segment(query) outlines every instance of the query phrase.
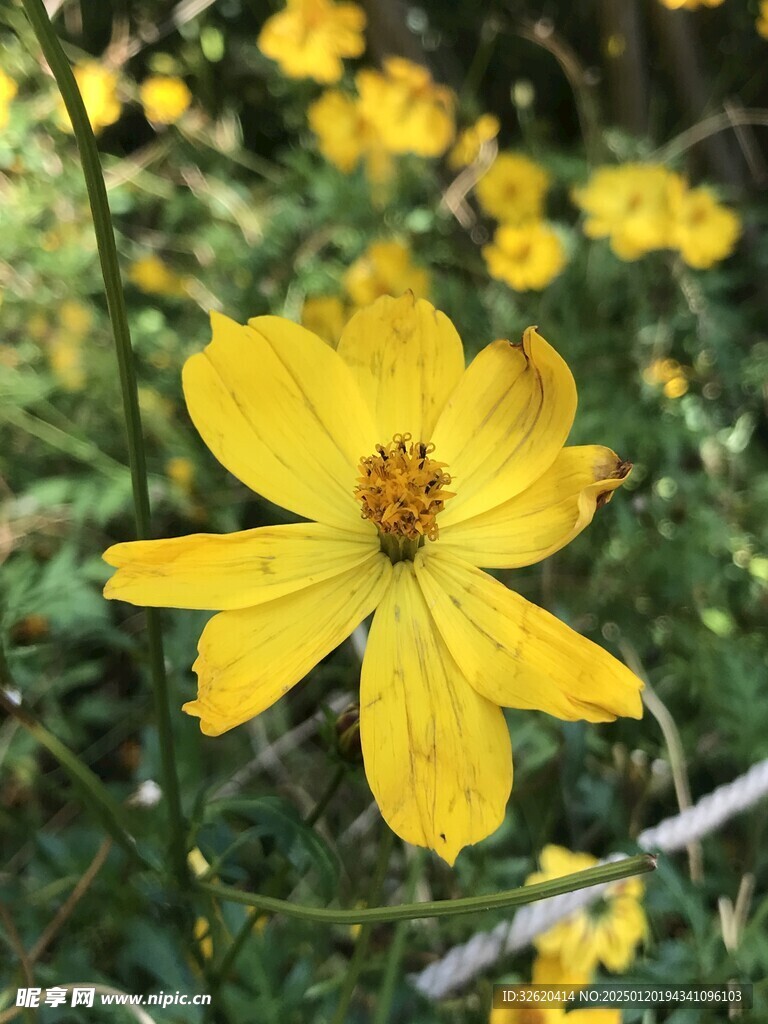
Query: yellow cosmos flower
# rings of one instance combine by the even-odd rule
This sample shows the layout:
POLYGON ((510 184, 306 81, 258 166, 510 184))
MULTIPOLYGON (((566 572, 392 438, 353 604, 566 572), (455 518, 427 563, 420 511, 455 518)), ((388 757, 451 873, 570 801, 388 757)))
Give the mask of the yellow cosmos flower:
POLYGON ((10 104, 17 94, 18 88, 17 83, 0 68, 0 129, 2 129, 7 125, 9 118, 10 104))
POLYGON ((399 296, 410 290, 416 298, 427 298, 430 290, 430 275, 426 270, 413 264, 409 247, 405 244, 396 240, 372 243, 368 248, 347 270, 343 279, 344 286, 352 302, 358 307, 370 305, 376 299, 385 295, 399 296))
POLYGON ((497 229, 492 244, 484 247, 482 253, 492 277, 503 281, 517 291, 540 290, 547 286, 562 270, 566 263, 566 252, 556 232, 544 222, 534 221, 519 226, 503 225, 497 229))
POLYGON ((359 57, 365 49, 364 31, 367 17, 356 3, 335 3, 330 0, 288 0, 285 9, 266 20, 256 43, 263 54, 277 62, 284 75, 293 78, 311 78, 320 83, 326 84, 338 82, 343 74, 343 58, 359 57))
POLYGON ((565 1009, 552 1006, 543 1007, 533 1004, 529 1006, 517 1008, 493 1008, 489 1018, 489 1024, 621 1024, 621 1011, 617 1009, 591 1008, 575 1010, 566 1013, 565 1009))
POLYGON ((374 125, 367 118, 359 100, 335 88, 327 91, 309 107, 308 116, 310 127, 318 138, 318 147, 325 158, 345 174, 352 173, 363 160, 369 181, 375 184, 384 184, 391 179, 393 172, 392 157, 385 148, 374 125))
POLYGON ((541 218, 544 200, 550 179, 545 170, 526 156, 512 152, 504 152, 499 154, 487 173, 479 180, 476 187, 477 197, 482 208, 487 214, 504 223, 520 223, 541 218))
POLYGON ((756 30, 764 39, 768 39, 768 0, 760 0, 759 11, 759 15, 756 21, 756 30))
POLYGON ((144 80, 139 88, 139 98, 148 119, 159 124, 170 125, 177 122, 189 107, 192 101, 192 95, 186 83, 178 77, 161 75, 154 75, 144 80))
POLYGON ((711 191, 705 187, 689 190, 681 185, 674 195, 672 215, 671 244, 678 249, 685 263, 696 269, 707 269, 731 254, 741 233, 741 221, 735 212, 719 203, 711 191))
MULTIPOLYGON (((563 1008, 549 1006, 543 1007, 534 1004, 526 1007, 516 1008, 493 1009, 489 1024, 621 1024, 621 1010, 612 1008, 587 1008, 568 1012, 563 1008)), ((532 976, 532 985, 562 985, 569 986, 589 984, 592 979, 590 974, 577 972, 570 968, 565 967, 559 958, 538 956, 534 962, 532 976)))
POLYGON ((672 226, 672 205, 675 193, 681 187, 681 178, 660 165, 628 163, 617 167, 601 167, 594 172, 586 186, 575 189, 572 195, 574 202, 585 212, 584 233, 591 238, 609 238, 612 249, 619 258, 629 261, 634 260, 651 251, 666 248, 671 244, 672 226))
POLYGON ((566 720, 611 721, 618 715, 641 716, 640 681, 619 661, 484 572, 481 567, 511 568, 535 563, 573 540, 626 477, 630 466, 603 446, 563 447, 576 411, 576 386, 565 362, 532 327, 519 344, 495 340, 464 369, 462 343, 450 320, 428 303, 409 295, 383 298, 351 317, 335 350, 297 324, 272 316, 258 316, 245 326, 212 312, 213 341, 183 366, 183 387, 191 419, 215 457, 247 486, 308 522, 238 532, 116 544, 103 555, 117 570, 104 595, 140 605, 216 610, 198 642, 198 695, 183 710, 200 718, 203 734, 217 736, 259 714, 283 696, 375 610, 360 681, 360 734, 366 774, 382 815, 403 840, 433 849, 450 864, 464 846, 479 841, 500 826, 512 783, 511 741, 501 706, 540 709, 566 720))
POLYGON ((496 115, 484 114, 479 117, 475 124, 464 130, 460 135, 448 158, 449 167, 456 170, 474 163, 477 159, 484 144, 496 138, 500 129, 500 123, 496 115))
POLYGON ((48 361, 54 375, 64 390, 74 392, 81 391, 85 383, 85 374, 80 340, 62 335, 58 335, 51 339, 48 349, 48 361))
POLYGON ((185 279, 174 271, 161 259, 155 255, 149 255, 133 262, 130 266, 128 272, 128 279, 143 292, 147 294, 171 297, 180 297, 186 294, 186 286, 185 279))
POLYGON ((664 395, 672 400, 681 397, 689 390, 688 368, 681 366, 677 360, 667 358, 655 360, 643 370, 643 380, 650 385, 663 385, 664 395))
MULTIPOLYGON (((121 103, 117 96, 118 74, 95 60, 89 60, 73 66, 73 73, 80 91, 94 133, 98 134, 101 130, 117 121, 121 112, 121 103)), ((70 119, 62 100, 59 100, 58 115, 61 126, 68 131, 72 131, 70 119)))
POLYGON ((703 6, 711 8, 720 6, 725 0, 659 0, 667 8, 674 10, 680 9, 695 10, 703 6))
MULTIPOLYGON (((641 901, 644 890, 643 884, 638 878, 631 878, 611 886, 599 904, 576 912, 534 940, 537 950, 546 957, 556 958, 578 976, 583 975, 590 977, 600 963, 613 972, 624 972, 636 956, 636 948, 646 935, 647 925, 641 901)), ((526 878, 526 885, 546 881, 592 867, 597 863, 597 858, 585 853, 573 853, 559 846, 547 845, 540 854, 541 870, 526 878)))
POLYGON ((178 456, 170 459, 166 464, 166 472, 169 478, 186 494, 190 494, 192 490, 195 474, 195 469, 193 463, 186 457, 178 456))
POLYGON ((301 324, 333 347, 337 344, 347 318, 347 312, 343 302, 338 296, 320 296, 307 298, 303 305, 301 316, 301 324))
POLYGON ((455 127, 454 117, 455 95, 448 87, 436 84, 426 68, 399 57, 385 58, 383 72, 367 69, 360 71, 355 78, 360 98, 360 108, 367 122, 373 126, 385 149, 394 154, 413 154, 425 157, 440 157, 447 149, 454 137, 455 127))

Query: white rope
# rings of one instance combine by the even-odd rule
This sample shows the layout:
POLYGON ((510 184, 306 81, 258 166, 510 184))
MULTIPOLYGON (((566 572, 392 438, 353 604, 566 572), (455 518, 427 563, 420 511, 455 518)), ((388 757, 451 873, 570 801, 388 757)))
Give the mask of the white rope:
MULTIPOLYGON (((535 937, 574 912, 588 905, 599 897, 607 886, 602 884, 529 904, 520 909, 511 921, 502 922, 490 931, 477 933, 466 943, 453 947, 442 958, 409 979, 424 996, 438 999, 458 990, 477 975, 497 962, 500 958, 528 947, 535 937)), ((670 853, 683 849, 690 843, 716 830, 731 817, 752 806, 768 794, 768 758, 754 765, 749 771, 732 782, 718 788, 690 808, 641 833, 637 841, 642 850, 670 853)), ((614 854, 602 863, 623 859, 626 854, 614 854)))

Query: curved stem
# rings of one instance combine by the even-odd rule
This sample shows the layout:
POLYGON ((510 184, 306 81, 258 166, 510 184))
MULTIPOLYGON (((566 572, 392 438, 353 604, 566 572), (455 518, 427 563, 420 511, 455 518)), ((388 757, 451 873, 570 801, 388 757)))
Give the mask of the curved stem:
POLYGON ((242 891, 230 886, 197 881, 193 886, 200 892, 270 912, 326 924, 361 924, 453 916, 459 914, 519 906, 586 887, 615 881, 656 870, 656 859, 653 855, 642 854, 552 880, 483 896, 400 905, 392 907, 381 906, 346 910, 306 906, 279 899, 242 891))
MULTIPOLYGON (((124 296, 110 211, 99 154, 85 107, 72 71, 48 16, 42 0, 22 0, 24 9, 59 88, 72 124, 78 147, 92 214, 109 314, 115 342, 128 439, 128 448, 133 490, 137 537, 144 540, 150 536, 150 512, 146 465, 138 401, 136 377, 124 296)), ((185 886, 188 879, 186 860, 185 834, 176 769, 159 615, 155 609, 146 609, 150 666, 162 761, 163 787, 169 818, 171 866, 179 885, 185 886)))

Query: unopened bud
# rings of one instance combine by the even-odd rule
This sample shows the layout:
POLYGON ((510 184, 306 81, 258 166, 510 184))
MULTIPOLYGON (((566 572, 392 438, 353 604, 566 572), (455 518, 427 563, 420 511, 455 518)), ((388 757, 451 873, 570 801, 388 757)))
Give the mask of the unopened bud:
POLYGON ((342 710, 336 720, 335 727, 336 736, 339 753, 343 759, 351 762, 358 763, 362 761, 362 750, 360 736, 360 707, 358 703, 352 703, 342 710))

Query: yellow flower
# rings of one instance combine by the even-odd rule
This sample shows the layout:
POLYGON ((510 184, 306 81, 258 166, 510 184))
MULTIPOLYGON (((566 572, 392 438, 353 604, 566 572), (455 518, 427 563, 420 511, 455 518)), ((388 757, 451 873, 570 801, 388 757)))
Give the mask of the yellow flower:
MULTIPOLYGON (((538 951, 546 957, 557 958, 577 975, 591 976, 600 963, 612 972, 624 972, 636 956, 636 948, 646 935, 647 927, 645 915, 641 903, 644 888, 640 879, 633 878, 611 885, 598 905, 577 912, 536 938, 535 945, 538 951)), ((592 867, 597 863, 597 858, 585 853, 573 853, 559 846, 549 845, 541 851, 540 860, 542 870, 531 875, 526 880, 526 884, 546 881, 592 867)))
POLYGON ((496 138, 500 129, 500 123, 496 115, 484 114, 471 126, 462 132, 450 153, 448 159, 449 166, 453 169, 458 169, 472 164, 477 159, 484 144, 496 138))
POLYGON ((647 367, 643 371, 643 380, 650 385, 662 384, 665 396, 672 399, 680 397, 688 391, 689 385, 686 368, 680 365, 677 360, 669 358, 656 359, 647 367))
POLYGON ((759 11, 759 15, 756 21, 756 30, 763 38, 768 39, 768 0, 760 0, 759 11))
POLYGON ((139 98, 148 119, 159 124, 169 125, 177 122, 190 106, 192 99, 192 95, 186 83, 178 77, 161 75, 154 75, 144 80, 139 88, 139 98))
POLYGON ((17 93, 18 89, 17 83, 0 68, 0 129, 2 129, 7 125, 9 118, 9 111, 10 105, 17 93))
POLYGON ((266 56, 276 61, 285 75, 292 78, 311 78, 320 83, 335 83, 343 76, 343 58, 360 56, 365 48, 364 32, 366 20, 364 11, 355 3, 334 3, 330 0, 287 0, 286 8, 266 21, 257 40, 258 47, 266 56))
POLYGON ((591 238, 609 238, 614 253, 623 260, 634 260, 651 251, 666 248, 671 244, 672 226, 672 204, 676 190, 680 188, 680 177, 660 165, 628 163, 620 166, 598 168, 584 187, 574 189, 573 200, 587 215, 584 225, 584 233, 591 238))
POLYGON ((129 280, 144 293, 172 297, 179 297, 186 294, 185 279, 167 266, 160 258, 154 255, 150 255, 134 261, 129 267, 128 276, 129 280))
POLYGON ((301 324, 333 347, 337 344, 347 318, 345 306, 342 300, 338 296, 327 295, 307 298, 303 305, 301 316, 301 324))
POLYGON ((617 1009, 595 1008, 579 1009, 566 1013, 565 1009, 551 1006, 544 1007, 534 1004, 518 1008, 493 1008, 489 1018, 489 1024, 621 1024, 621 1011, 617 1009))
POLYGON ((90 331, 93 321, 93 315, 89 308, 74 300, 65 300, 59 309, 59 323, 66 332, 77 338, 82 338, 90 331))
POLYGON ((344 173, 352 173, 363 160, 368 178, 373 184, 385 184, 392 176, 393 169, 392 158, 385 148, 374 125, 366 118, 359 99, 335 89, 324 91, 321 97, 309 107, 308 118, 310 126, 318 138, 318 147, 325 158, 344 173))
POLYGON ((505 223, 520 223, 541 218, 545 194, 549 185, 549 176, 540 166, 526 156, 511 152, 504 152, 499 154, 487 173, 478 182, 476 188, 478 201, 487 214, 505 223))
MULTIPOLYGON (((72 69, 78 86, 94 133, 98 134, 101 130, 117 121, 121 112, 121 103, 117 96, 118 76, 116 72, 104 66, 95 60, 81 62, 72 69)), ((70 119, 62 101, 59 100, 58 116, 61 124, 68 131, 72 130, 70 119)))
POLYGON ((547 286, 562 270, 566 263, 566 253, 557 233, 544 222, 532 221, 519 226, 503 225, 497 229, 492 244, 484 247, 482 253, 492 277, 503 281, 517 291, 540 290, 547 286))
POLYGON ((532 327, 518 344, 497 340, 480 352, 465 370, 462 343, 450 320, 428 303, 410 295, 383 298, 351 317, 335 350, 294 322, 260 315, 244 326, 213 312, 211 343, 183 366, 184 393, 192 420, 215 457, 248 487, 309 522, 212 535, 116 544, 103 557, 118 570, 105 587, 105 596, 140 605, 218 610, 199 638, 198 695, 182 709, 200 718, 203 734, 217 736, 270 708, 375 610, 361 675, 360 732, 366 774, 382 814, 396 834, 453 862, 461 849, 493 832, 503 820, 513 777, 509 733, 500 705, 540 709, 566 720, 611 721, 618 715, 641 716, 640 681, 622 663, 481 570, 529 565, 560 549, 582 530, 625 478, 630 466, 600 446, 563 447, 575 414, 576 388, 566 363, 532 327))
POLYGON ((399 57, 385 58, 383 72, 365 69, 356 74, 356 82, 360 98, 360 108, 367 122, 373 126, 385 149, 394 154, 413 154, 425 157, 437 157, 444 153, 453 139, 455 128, 454 117, 455 95, 448 87, 436 84, 426 68, 399 57))
POLYGON ((697 269, 706 269, 729 256, 733 251, 741 232, 741 223, 737 214, 730 209, 719 204, 710 190, 705 187, 688 190, 682 184, 675 194, 673 203, 671 244, 679 250, 683 260, 690 266, 697 269))
POLYGON ((183 457, 172 457, 166 464, 166 472, 169 478, 184 492, 188 494, 191 492, 195 474, 195 469, 193 464, 190 459, 183 457))
POLYGON ((412 263, 410 249, 402 242, 394 240, 372 243, 368 248, 347 270, 343 279, 344 286, 352 302, 358 307, 370 305, 376 299, 384 295, 398 296, 410 290, 416 298, 427 298, 430 290, 430 276, 428 272, 412 263))
POLYGON ((720 6, 725 0, 659 0, 667 8, 674 10, 680 9, 695 10, 703 6, 712 8, 720 6))
POLYGON ((57 336, 51 340, 48 350, 48 358, 51 369, 58 381, 65 390, 73 392, 81 390, 85 383, 85 374, 82 362, 82 353, 79 340, 69 338, 65 336, 57 336))
MULTIPOLYGON (((534 1004, 519 1008, 493 1009, 488 1024, 621 1024, 621 1013, 620 1009, 590 1008, 570 1011, 554 1006, 543 1007, 534 1004)), ((573 986, 590 984, 591 975, 564 967, 559 958, 538 956, 533 964, 532 985, 558 985, 573 986)))

